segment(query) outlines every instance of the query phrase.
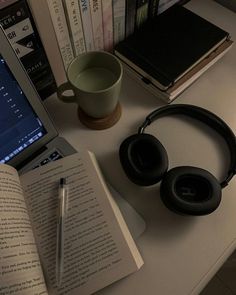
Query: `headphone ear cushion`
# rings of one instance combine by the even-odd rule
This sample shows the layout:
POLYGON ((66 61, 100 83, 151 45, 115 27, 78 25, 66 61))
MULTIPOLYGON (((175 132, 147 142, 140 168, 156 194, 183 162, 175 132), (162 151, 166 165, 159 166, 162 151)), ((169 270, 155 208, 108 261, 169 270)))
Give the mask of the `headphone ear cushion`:
POLYGON ((209 214, 216 210, 220 203, 222 194, 220 182, 215 178, 212 174, 205 170, 200 168, 185 166, 181 167, 177 167, 170 170, 166 174, 163 179, 160 188, 160 192, 161 198, 166 207, 175 212, 180 214, 191 215, 204 215, 209 214))
POLYGON ((154 184, 160 181, 166 172, 168 168, 168 158, 167 153, 165 149, 161 143, 153 136, 149 134, 135 134, 125 139, 122 143, 119 150, 120 161, 125 172, 129 179, 136 184, 146 186, 154 184))

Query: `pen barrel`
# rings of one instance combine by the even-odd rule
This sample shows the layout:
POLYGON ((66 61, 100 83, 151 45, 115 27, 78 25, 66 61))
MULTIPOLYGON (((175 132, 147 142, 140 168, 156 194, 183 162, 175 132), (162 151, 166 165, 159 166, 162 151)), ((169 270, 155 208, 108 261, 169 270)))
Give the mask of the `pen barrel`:
POLYGON ((66 213, 66 209, 67 195, 67 188, 63 186, 64 187, 60 187, 59 190, 58 199, 59 197, 59 218, 62 217, 64 218, 66 213))
POLYGON ((64 266, 64 225, 66 213, 67 193, 67 189, 65 185, 64 184, 59 186, 58 199, 59 206, 58 210, 57 227, 57 233, 56 254, 56 275, 57 285, 60 286, 62 279, 63 272, 64 266))
POLYGON ((64 265, 64 222, 62 217, 61 216, 58 220, 57 229, 57 234, 56 253, 56 275, 57 285, 60 286, 62 278, 64 265))

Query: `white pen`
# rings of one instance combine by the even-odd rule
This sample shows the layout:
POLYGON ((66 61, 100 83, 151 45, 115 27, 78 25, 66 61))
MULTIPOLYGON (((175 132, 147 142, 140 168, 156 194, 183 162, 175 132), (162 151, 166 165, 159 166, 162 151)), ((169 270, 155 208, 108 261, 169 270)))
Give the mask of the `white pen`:
POLYGON ((61 284, 63 274, 64 264, 64 227, 66 211, 67 193, 67 189, 66 180, 65 178, 61 178, 60 180, 58 194, 58 210, 57 229, 57 233, 56 254, 56 274, 57 286, 60 286, 61 284))

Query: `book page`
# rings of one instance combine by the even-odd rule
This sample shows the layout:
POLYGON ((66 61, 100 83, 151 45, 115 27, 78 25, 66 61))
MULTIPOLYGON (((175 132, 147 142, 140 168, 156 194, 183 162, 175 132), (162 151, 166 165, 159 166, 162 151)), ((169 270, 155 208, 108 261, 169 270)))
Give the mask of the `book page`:
POLYGON ((37 250, 25 201, 22 192, 22 190, 17 172, 15 169, 7 165, 1 164, 0 167, 0 295, 44 295, 48 294, 46 288, 37 250))
MULTIPOLYGON (((21 181, 25 191, 26 199, 33 223, 36 238, 42 262, 48 282, 49 290, 54 294, 78 294, 83 295, 90 294, 123 277, 137 270, 143 263, 141 257, 134 244, 130 243, 129 239, 124 238, 121 228, 122 223, 118 222, 116 215, 113 210, 113 206, 109 200, 108 196, 100 179, 99 170, 95 168, 95 162, 89 152, 81 152, 59 160, 41 167, 21 176, 21 181), (60 288, 56 287, 56 235, 57 229, 58 191, 59 181, 61 177, 65 177, 69 187, 68 192, 67 212, 65 225, 64 271, 60 288)), ((128 231, 124 224, 125 231, 128 231)))

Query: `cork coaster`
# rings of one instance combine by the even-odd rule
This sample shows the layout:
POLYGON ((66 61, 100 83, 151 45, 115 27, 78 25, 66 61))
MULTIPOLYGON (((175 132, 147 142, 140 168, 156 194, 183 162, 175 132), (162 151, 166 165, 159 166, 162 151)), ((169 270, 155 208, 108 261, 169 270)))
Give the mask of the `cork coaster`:
POLYGON ((91 117, 86 114, 79 108, 78 109, 78 116, 82 124, 91 129, 100 130, 109 128, 116 124, 119 119, 120 119, 121 115, 121 107, 120 103, 118 103, 115 109, 111 114, 106 117, 102 118, 95 118, 91 117))

